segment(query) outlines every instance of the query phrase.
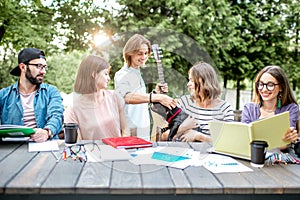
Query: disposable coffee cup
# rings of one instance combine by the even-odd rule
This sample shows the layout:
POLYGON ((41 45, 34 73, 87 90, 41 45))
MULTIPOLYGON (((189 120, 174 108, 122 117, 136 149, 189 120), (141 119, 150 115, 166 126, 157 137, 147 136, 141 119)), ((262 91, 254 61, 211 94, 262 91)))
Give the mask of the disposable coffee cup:
POLYGON ((263 141, 260 141, 256 140, 251 142, 251 163, 250 161, 251 166, 261 168, 264 166, 265 161, 265 157, 268 145, 267 142, 263 141))
POLYGON ((78 124, 74 123, 67 123, 65 124, 64 125, 64 135, 65 143, 67 146, 71 146, 77 143, 77 138, 78 134, 77 130, 78 128, 78 124))

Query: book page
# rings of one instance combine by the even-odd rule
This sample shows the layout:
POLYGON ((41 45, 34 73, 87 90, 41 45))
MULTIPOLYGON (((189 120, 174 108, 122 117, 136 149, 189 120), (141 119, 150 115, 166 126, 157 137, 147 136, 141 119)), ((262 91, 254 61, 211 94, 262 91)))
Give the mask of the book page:
POLYGON ((252 127, 251 126, 252 132, 252 139, 255 140, 259 140, 266 141, 269 145, 268 149, 273 149, 288 144, 288 142, 285 142, 281 139, 285 136, 284 135, 290 126, 289 114, 288 110, 287 112, 281 113, 268 118, 262 119, 251 123, 252 127))
POLYGON ((248 124, 237 122, 230 122, 212 121, 214 122, 210 122, 210 132, 212 137, 213 143, 214 152, 216 152, 233 155, 234 156, 246 159, 250 159, 250 150, 251 150, 250 146, 251 140, 250 125, 248 124))
POLYGON ((18 125, 9 125, 5 124, 7 125, 0 125, 0 130, 14 129, 18 128, 19 129, 32 129, 29 127, 18 125))

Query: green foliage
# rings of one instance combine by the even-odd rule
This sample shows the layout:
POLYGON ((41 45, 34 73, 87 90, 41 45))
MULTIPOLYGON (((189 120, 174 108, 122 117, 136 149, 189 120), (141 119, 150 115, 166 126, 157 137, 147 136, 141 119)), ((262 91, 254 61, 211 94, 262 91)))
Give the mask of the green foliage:
MULTIPOLYGON (((98 30, 100 18, 99 12, 100 8, 92 2, 94 0, 79 1, 81 0, 53 0, 50 6, 42 4, 40 0, 30 0, 26 1, 18 0, 1 0, 0 5, 0 45, 1 49, 0 54, 0 88, 5 87, 17 80, 17 77, 7 76, 10 70, 17 65, 17 53, 22 49, 26 47, 33 47, 41 49, 45 51, 47 57, 63 51, 71 52, 73 50, 87 50, 92 39, 92 34, 98 30)), ((58 74, 52 77, 61 84, 65 78, 58 74)))
POLYGON ((66 38, 66 41, 64 45, 67 51, 70 50, 84 50, 89 48, 89 43, 91 39, 91 35, 99 31, 99 24, 101 19, 101 15, 99 15, 99 11, 101 8, 95 4, 93 0, 88 0, 84 1, 78 0, 67 0, 61 1, 57 0, 53 0, 52 4, 50 7, 54 10, 56 14, 53 20, 53 26, 57 32, 57 37, 62 39, 66 38))
POLYGON ((35 46, 39 48, 49 46, 50 49, 54 46, 49 45, 53 38, 55 32, 52 28, 51 22, 54 15, 54 11, 42 5, 40 1, 31 1, 9 0, 3 0, 0 4, 1 15, 0 16, 0 44, 4 49, 19 50, 25 46, 35 46))
MULTIPOLYGON (((105 0, 100 4, 92 0, 53 0, 51 5, 43 5, 40 0, 30 0, 26 1, 16 0, 1 0, 0 5, 0 57, 0 87, 6 86, 15 81, 15 77, 7 76, 8 72, 17 64, 16 53, 24 47, 36 47, 45 50, 49 63, 51 67, 46 77, 47 81, 57 86, 67 93, 71 91, 76 71, 82 57, 81 53, 92 47, 96 54, 107 56, 112 66, 111 73, 112 80, 115 72, 123 66, 122 49, 127 39, 135 33, 142 33, 153 43, 157 43, 162 47, 164 56, 162 60, 171 94, 175 96, 185 92, 187 72, 191 65, 200 60, 208 62, 217 68, 223 78, 224 86, 226 86, 228 81, 236 81, 236 85, 241 87, 244 79, 252 80, 260 69, 267 65, 279 65, 287 72, 294 90, 300 86, 299 50, 300 10, 298 1, 290 0, 281 1, 275 0, 264 1, 258 0, 213 0, 209 1, 189 0, 163 0, 159 1, 133 0, 118 0, 120 7, 112 8, 108 6, 109 1, 105 0), (100 30, 110 35, 117 34, 118 38, 96 47, 92 42, 92 34, 100 30), (63 51, 72 53, 57 53, 63 51)), ((157 79, 155 69, 155 61, 151 58, 143 72, 150 88, 157 79)), ((110 88, 114 88, 111 82, 110 88)))
MULTIPOLYGON (((190 65, 194 63, 193 59, 189 60, 181 53, 184 52, 199 61, 201 60, 208 61, 219 69, 220 73, 224 78, 224 87, 229 79, 239 82, 246 78, 253 79, 259 70, 266 65, 280 65, 289 73, 297 74, 297 78, 293 78, 293 82, 297 82, 300 76, 299 72, 294 66, 292 71, 286 69, 292 65, 298 65, 296 58, 300 55, 296 51, 299 47, 298 41, 299 39, 299 8, 296 1, 289 0, 284 2, 275 0, 265 1, 256 0, 252 1, 220 0, 207 1, 185 0, 178 1, 174 0, 161 1, 157 2, 147 1, 119 0, 121 7, 118 13, 113 15, 107 11, 103 14, 105 20, 103 26, 106 29, 116 33, 122 33, 134 30, 137 32, 142 33, 153 42, 158 42, 166 50, 170 52, 167 56, 168 62, 172 64, 165 66, 185 74, 190 65), (143 32, 144 27, 154 27, 161 30, 156 38, 150 35, 149 31, 143 32), (200 51, 196 51, 193 45, 186 38, 191 38, 197 45, 202 47, 202 52, 207 51, 206 56, 200 51), (179 34, 172 34, 175 32, 187 36, 183 39, 179 34), (296 45, 291 45, 292 40, 296 41, 296 45), (174 30, 172 32, 165 30, 174 30), (165 33, 173 33, 168 35, 165 33)), ((242 87, 238 82, 238 87, 242 87)))
POLYGON ((68 94, 72 92, 73 90, 73 85, 75 80, 76 74, 82 59, 89 54, 89 52, 75 51, 72 52, 63 54, 55 54, 51 56, 47 57, 47 64, 49 65, 49 69, 45 77, 45 82, 54 85, 61 91, 68 94))

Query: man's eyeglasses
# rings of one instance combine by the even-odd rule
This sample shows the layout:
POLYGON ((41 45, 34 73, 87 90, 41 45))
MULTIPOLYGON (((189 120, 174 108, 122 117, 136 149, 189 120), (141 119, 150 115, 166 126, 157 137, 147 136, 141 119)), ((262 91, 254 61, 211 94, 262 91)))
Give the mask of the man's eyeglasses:
POLYGON ((36 67, 36 68, 40 70, 45 69, 46 72, 48 68, 48 66, 47 65, 39 64, 28 63, 28 65, 32 65, 36 67))
POLYGON ((262 90, 264 87, 265 86, 267 87, 265 88, 269 91, 270 91, 274 90, 276 85, 280 85, 278 84, 276 84, 272 82, 265 83, 261 82, 257 82, 256 85, 256 86, 258 90, 262 90))

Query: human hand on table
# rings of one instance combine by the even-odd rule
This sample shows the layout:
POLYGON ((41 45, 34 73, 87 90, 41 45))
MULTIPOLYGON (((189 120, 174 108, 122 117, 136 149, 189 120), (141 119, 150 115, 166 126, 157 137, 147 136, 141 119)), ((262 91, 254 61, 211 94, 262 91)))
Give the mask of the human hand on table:
POLYGON ((180 141, 185 142, 192 142, 196 141, 207 142, 211 142, 211 137, 200 132, 192 129, 190 130, 188 130, 183 133, 179 138, 180 141))
POLYGON ((30 136, 33 141, 38 142, 45 142, 49 137, 49 132, 47 130, 39 128, 36 128, 34 129, 35 133, 30 136))

